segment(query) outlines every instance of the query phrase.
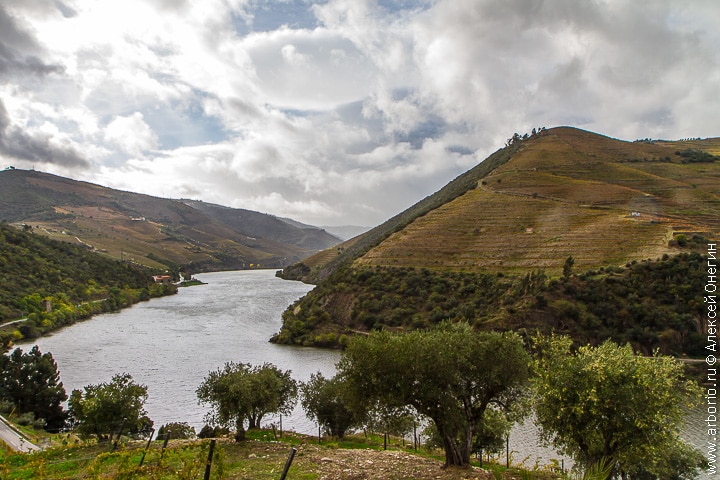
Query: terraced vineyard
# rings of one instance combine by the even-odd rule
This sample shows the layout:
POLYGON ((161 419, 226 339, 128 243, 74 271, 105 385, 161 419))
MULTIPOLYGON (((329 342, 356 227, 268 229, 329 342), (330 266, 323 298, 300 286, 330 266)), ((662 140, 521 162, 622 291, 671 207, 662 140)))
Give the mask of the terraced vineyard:
POLYGON ((277 268, 299 260, 313 253, 338 243, 339 239, 318 228, 297 223, 293 224, 269 215, 242 209, 235 209, 193 200, 172 200, 116 190, 36 171, 13 169, 0 170, 0 218, 16 226, 29 225, 35 232, 58 240, 79 244, 113 258, 131 261, 154 268, 188 268, 194 271, 239 269, 263 267, 277 268))
POLYGON ((349 335, 374 329, 421 329, 444 320, 467 321, 481 329, 566 331, 584 342, 613 338, 649 352, 657 347, 674 354, 691 354, 693 335, 698 335, 699 315, 689 307, 703 302, 692 296, 680 302, 677 292, 701 294, 701 287, 690 285, 689 271, 697 277, 708 242, 720 240, 720 157, 720 139, 626 142, 572 128, 559 127, 513 142, 429 197, 362 236, 307 259, 283 272, 282 276, 318 283, 316 288, 285 312, 283 328, 273 339, 280 343, 341 346, 349 335), (611 303, 605 286, 621 282, 624 288, 611 303), (661 292, 676 292, 663 305, 654 306, 661 292), (639 284, 662 285, 657 292, 640 292, 639 284), (570 256, 575 277, 564 275, 563 267, 570 256), (646 259, 664 262, 644 273, 646 259), (694 252, 675 267, 672 261, 694 252))
MULTIPOLYGON (((670 241, 678 234, 699 234, 711 239, 720 228, 720 167, 714 163, 682 164, 674 152, 685 147, 684 142, 626 143, 568 128, 551 129, 543 137, 528 141, 510 161, 497 168, 481 181, 475 189, 417 219, 400 232, 396 232, 356 261, 357 265, 444 268, 460 270, 519 272, 540 268, 558 274, 567 256, 573 256, 577 267, 585 269, 657 257, 674 251, 670 241)), ((709 140, 706 145, 718 145, 717 140, 709 140)))

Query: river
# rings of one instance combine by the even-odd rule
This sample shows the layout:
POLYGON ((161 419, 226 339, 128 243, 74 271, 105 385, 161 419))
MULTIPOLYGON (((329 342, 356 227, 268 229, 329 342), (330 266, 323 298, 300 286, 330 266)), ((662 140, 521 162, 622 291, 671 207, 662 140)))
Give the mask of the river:
MULTIPOLYGON (((328 376, 333 376, 339 351, 273 345, 267 340, 280 329, 282 311, 313 287, 302 283, 279 280, 270 270, 254 271, 222 272, 197 275, 206 284, 179 289, 179 294, 140 303, 116 313, 98 315, 90 320, 78 323, 35 341, 42 352, 51 352, 57 363, 61 378, 67 392, 92 384, 110 381, 115 373, 129 373, 135 381, 148 387, 148 399, 145 407, 156 428, 169 422, 186 422, 200 432, 209 406, 198 404, 195 391, 209 372, 221 368, 229 361, 260 365, 268 361, 283 370, 291 370, 293 379, 307 381, 311 374, 319 371, 328 376)), ((290 418, 283 418, 283 427, 306 433, 316 431, 299 406, 290 418)), ((31 345, 18 345, 27 351, 31 345)))
MULTIPOLYGON (((320 371, 327 377, 332 376, 341 353, 332 350, 274 345, 267 340, 280 329, 282 311, 310 290, 313 286, 276 278, 271 270, 202 273, 198 278, 208 284, 179 289, 179 294, 140 303, 116 313, 99 315, 34 341, 43 353, 51 352, 57 363, 61 378, 67 392, 92 384, 110 381, 113 374, 130 373, 135 381, 148 387, 148 400, 145 407, 156 428, 169 422, 186 422, 200 432, 209 406, 198 404, 195 390, 209 372, 221 368, 229 361, 260 365, 268 361, 283 370, 290 370, 297 381, 307 381, 311 374, 320 371)), ((514 428, 509 438, 513 462, 532 467, 538 458, 541 465, 562 457, 550 449, 538 445, 536 427, 530 422, 514 428)), ((684 436, 702 450, 707 439, 702 410, 692 413, 684 436)), ((283 428, 307 434, 317 434, 317 426, 306 418, 299 404, 291 415, 282 419, 283 428)), ((263 424, 280 422, 278 417, 264 418, 263 424)), ((20 344, 26 352, 33 344, 20 344)), ((565 459, 566 468, 572 463, 565 459)))

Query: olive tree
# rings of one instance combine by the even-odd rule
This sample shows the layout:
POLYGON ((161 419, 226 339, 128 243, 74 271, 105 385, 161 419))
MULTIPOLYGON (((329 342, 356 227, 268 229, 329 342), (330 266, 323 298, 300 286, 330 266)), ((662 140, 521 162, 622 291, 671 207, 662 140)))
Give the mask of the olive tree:
POLYGON ((302 397, 301 404, 308 417, 323 427, 330 435, 342 438, 349 429, 362 424, 363 415, 352 409, 350 403, 346 399, 345 386, 338 376, 327 379, 319 372, 311 375, 310 380, 301 386, 302 397))
POLYGON ((297 382, 290 377, 290 371, 283 372, 270 363, 254 367, 248 364, 229 362, 223 368, 209 373, 196 391, 200 403, 208 403, 213 407, 206 417, 209 423, 224 426, 235 424, 237 442, 245 438, 245 421, 247 420, 249 429, 259 428, 262 417, 270 413, 280 413, 289 414, 295 406, 298 389, 297 382))
POLYGON ((683 365, 673 358, 661 356, 644 357, 635 354, 630 346, 619 346, 609 340, 597 347, 587 346, 571 351, 572 340, 566 337, 537 338, 538 354, 534 363, 536 373, 534 383, 536 417, 543 438, 586 468, 602 462, 614 465, 612 475, 624 478, 658 478, 671 479, 694 478, 697 469, 705 464, 702 454, 678 438, 684 415, 701 398, 698 384, 683 379, 683 365))
POLYGON ((468 466, 475 438, 485 422, 485 413, 488 408, 509 409, 522 395, 528 376, 530 358, 518 336, 511 333, 483 332, 477 333, 467 324, 444 324, 434 330, 397 334, 374 332, 367 337, 359 337, 351 341, 338 365, 339 374, 348 384, 357 400, 371 407, 379 403, 387 408, 409 407, 434 422, 444 446, 446 465, 468 466))
POLYGON ((78 389, 72 391, 69 401, 69 412, 75 424, 75 429, 82 434, 96 434, 99 440, 105 440, 123 426, 122 433, 135 434, 149 432, 152 427, 153 423, 147 416, 144 406, 148 396, 146 386, 135 383, 129 373, 113 375, 111 382, 85 386, 84 392, 78 389))

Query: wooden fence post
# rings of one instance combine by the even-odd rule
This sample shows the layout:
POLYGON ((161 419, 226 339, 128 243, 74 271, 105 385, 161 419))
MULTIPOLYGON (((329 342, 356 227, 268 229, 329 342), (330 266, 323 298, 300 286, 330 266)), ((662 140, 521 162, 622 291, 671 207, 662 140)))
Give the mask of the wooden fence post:
POLYGON ((212 439, 210 443, 209 451, 205 470, 204 480, 210 480, 213 452, 215 447, 216 441, 216 439, 212 439))
POLYGON ((284 469, 280 478, 280 480, 285 480, 288 472, 293 461, 293 459, 297 450, 293 447, 291 450, 288 460, 286 462, 284 469))
POLYGON ((169 429, 166 433, 161 451, 161 455, 158 464, 159 466, 163 458, 165 450, 167 446, 170 436, 170 432, 169 429))
MULTIPOLYGON (((111 451, 113 453, 116 449, 126 422, 126 418, 123 418, 118 434, 117 438, 113 444, 111 451)), ((110 440, 112 443, 112 434, 110 440)))
POLYGON ((139 466, 142 466, 147 452, 148 450, 154 434, 155 433, 155 429, 153 428, 149 436, 147 444, 140 461, 139 466))

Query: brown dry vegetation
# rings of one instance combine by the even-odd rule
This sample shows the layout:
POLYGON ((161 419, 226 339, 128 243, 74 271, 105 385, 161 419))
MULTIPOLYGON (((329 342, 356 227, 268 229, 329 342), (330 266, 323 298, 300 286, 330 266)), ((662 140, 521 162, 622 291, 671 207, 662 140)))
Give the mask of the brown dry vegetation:
POLYGON ((162 268, 192 264, 193 271, 248 268, 250 264, 276 268, 301 259, 319 250, 337 243, 337 239, 319 229, 295 227, 271 216, 245 210, 234 209, 198 202, 172 200, 120 191, 39 172, 18 170, 0 171, 0 219, 11 223, 31 225, 36 232, 66 242, 83 244, 114 258, 133 259, 137 262, 155 268, 162 268))
MULTIPOLYGON (((308 437, 287 441, 250 440, 238 443, 228 439, 217 439, 216 452, 221 451, 221 457, 214 460, 211 468, 212 478, 216 478, 222 469, 222 479, 279 479, 292 448, 297 450, 287 475, 287 479, 343 480, 489 480, 497 477, 492 473, 479 467, 461 468, 453 467, 445 468, 443 462, 428 453, 397 445, 385 451, 376 445, 371 448, 345 448, 334 443, 319 445, 308 437)), ((33 455, 15 455, 0 448, 0 476, 9 479, 32 478, 60 479, 71 478, 169 478, 202 478, 207 457, 208 440, 171 440, 161 459, 161 440, 150 444, 143 467, 138 466, 147 442, 133 442, 123 445, 112 454, 106 445, 92 444, 61 448, 50 448, 33 455)), ((505 479, 520 478, 520 471, 517 467, 509 469, 499 466, 492 466, 505 479)), ((558 478, 548 471, 536 471, 536 478, 558 478)))
POLYGON ((689 142, 628 143, 570 128, 556 128, 525 142, 511 160, 495 169, 472 190, 419 218, 356 260, 358 265, 371 265, 513 272, 523 272, 540 268, 557 275, 567 257, 573 256, 579 270, 657 257, 671 252, 668 242, 679 233, 698 232, 712 239, 720 229, 720 163, 682 164, 675 151, 690 148, 718 149, 718 139, 689 142))

